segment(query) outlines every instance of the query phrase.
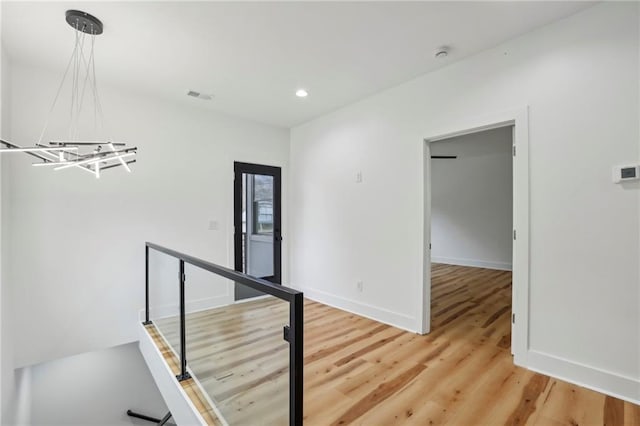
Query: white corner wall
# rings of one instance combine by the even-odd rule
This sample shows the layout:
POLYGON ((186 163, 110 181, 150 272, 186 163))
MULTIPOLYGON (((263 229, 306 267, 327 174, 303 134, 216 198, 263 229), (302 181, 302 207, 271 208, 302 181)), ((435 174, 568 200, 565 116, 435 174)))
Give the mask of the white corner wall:
MULTIPOLYGON (((29 407, 29 393, 22 375, 15 372, 13 352, 14 344, 11 326, 13 318, 11 314, 13 310, 10 283, 7 277, 7 219, 8 201, 6 195, 6 189, 9 182, 4 157, 0 156, 0 424, 23 424, 29 420, 25 416, 27 411, 24 407, 29 407)), ((2 10, 2 3, 0 3, 0 138, 8 138, 10 134, 10 61, 2 42, 1 34, 2 10)))
MULTIPOLYGON (((4 289, 2 275, 2 185, 2 160, 0 157, 0 424, 2 424, 7 411, 5 401, 4 379, 6 375, 4 366, 6 362, 5 352, 7 351, 4 341, 4 334, 2 328, 4 311, 3 307, 4 301, 2 294, 4 289)), ((3 72, 6 65, 5 56, 5 50, 2 41, 2 10, 3 6, 0 2, 0 138, 3 137, 3 127, 5 107, 5 99, 3 93, 5 73, 3 72)))
POLYGON ((104 350, 86 353, 25 368, 29 375, 32 400, 30 411, 30 425, 81 425, 85 426, 146 424, 126 415, 126 410, 131 409, 136 412, 160 418, 169 411, 153 379, 136 343, 132 343, 104 350))
MULTIPOLYGON (((8 175, 7 160, 3 155, 0 159, 0 401, 0 425, 30 425, 30 417, 31 397, 29 371, 15 369, 15 336, 13 328, 14 316, 13 292, 8 275, 9 266, 7 253, 9 228, 7 211, 9 207, 7 196, 10 179, 8 175)), ((11 135, 10 109, 11 93, 11 61, 0 41, 0 137, 10 139, 11 135)))
MULTIPOLYGON (((29 156, 13 156, 8 163, 11 183, 3 201, 8 201, 8 245, 4 252, 11 267, 8 273, 14 289, 15 334, 21 336, 14 346, 17 367, 110 347, 137 340, 138 315, 144 304, 144 241, 150 241, 227 266, 233 266, 233 161, 241 161, 280 166, 283 171, 283 205, 287 206, 289 131, 231 117, 202 108, 173 104, 144 95, 101 86, 102 103, 111 137, 138 146, 138 156, 131 175, 120 169, 104 171, 100 180, 79 170, 52 171, 30 166, 33 161, 29 156), (210 221, 218 222, 218 230, 208 230, 210 221)), ((11 115, 12 137, 16 143, 28 145, 37 139, 59 82, 60 70, 51 72, 12 60, 11 69, 11 115)), ((52 118, 50 135, 66 134, 68 106, 62 103, 52 118)), ((283 210, 283 271, 287 271, 287 216, 283 210)), ((229 293, 231 288, 211 286, 211 294, 198 294, 199 298, 215 298, 229 293)))
POLYGON ((431 155, 455 155, 456 159, 431 159, 431 245, 431 262, 508 270, 512 269, 512 251, 513 207, 512 126, 495 129, 430 143, 431 155))
POLYGON ((603 3, 538 30, 292 129, 290 190, 291 198, 291 283, 310 297, 412 330, 419 330, 423 258, 423 138, 445 127, 454 128, 456 121, 529 106, 530 176, 530 298, 528 349, 525 366, 631 400, 640 401, 640 319, 638 306, 640 282, 639 186, 614 185, 611 181, 611 166, 639 159, 639 30, 638 3, 603 3), (364 281, 364 292, 358 293, 356 282, 364 281), (362 183, 356 183, 356 173, 362 172, 362 183))
MULTIPOLYGON (((640 6, 637 11, 637 24, 639 29, 638 34, 640 38, 640 6)), ((640 71, 640 43, 638 43, 637 50, 638 68, 640 71)), ((639 242, 640 240, 640 213, 638 216, 638 222, 639 242)), ((637 342, 637 353, 640 354, 640 336, 637 342)), ((637 300, 637 306, 640 306, 640 291, 638 291, 637 300)), ((637 393, 640 400, 640 382, 637 385, 637 393)), ((640 372, 640 356, 638 356, 637 363, 637 368, 640 372)), ((640 135, 640 117, 637 121, 638 127, 638 132, 640 135)), ((638 90, 638 98, 640 101, 640 83, 637 88, 638 90)), ((638 150, 640 154, 640 136, 638 139, 638 150)), ((640 212, 640 197, 638 197, 638 209, 640 212)), ((640 276, 640 260, 638 263, 639 274, 640 276)))

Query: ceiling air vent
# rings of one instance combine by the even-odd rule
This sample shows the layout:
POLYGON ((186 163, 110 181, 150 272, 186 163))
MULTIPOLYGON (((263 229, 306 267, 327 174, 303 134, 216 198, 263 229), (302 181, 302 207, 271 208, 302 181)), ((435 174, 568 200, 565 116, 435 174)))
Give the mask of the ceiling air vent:
POLYGON ((187 94, 188 96, 196 98, 203 100, 211 100, 213 96, 208 94, 204 94, 199 92, 193 91, 189 91, 187 94))

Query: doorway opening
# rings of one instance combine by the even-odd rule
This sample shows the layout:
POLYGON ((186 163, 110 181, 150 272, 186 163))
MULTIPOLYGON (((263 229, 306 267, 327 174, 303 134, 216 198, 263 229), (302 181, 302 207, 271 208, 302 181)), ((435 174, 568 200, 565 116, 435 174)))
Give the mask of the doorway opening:
POLYGON ((492 341, 501 348, 510 350, 516 365, 525 365, 528 347, 529 203, 528 138, 527 108, 457 124, 424 140, 424 240, 422 312, 422 333, 451 331, 452 327, 461 332, 475 331, 481 341, 492 341))
MULTIPOLYGON (((277 284, 281 284, 281 169, 277 167, 246 163, 234 162, 234 262, 235 270, 255 277, 264 279, 277 284)), ((260 296, 263 294, 245 286, 235 285, 234 296, 236 301, 260 296)))
POLYGON ((513 142, 512 125, 431 142, 430 147, 431 241, 431 330, 435 331, 441 328, 466 328, 505 349, 511 349, 512 268, 513 192, 512 150, 513 142))

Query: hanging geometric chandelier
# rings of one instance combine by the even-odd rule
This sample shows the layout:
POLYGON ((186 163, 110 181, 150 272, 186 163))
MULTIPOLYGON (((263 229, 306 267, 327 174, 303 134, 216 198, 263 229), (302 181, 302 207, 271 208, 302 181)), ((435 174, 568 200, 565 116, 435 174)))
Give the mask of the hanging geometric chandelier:
POLYGON ((50 168, 54 170, 79 169, 89 172, 99 178, 102 171, 121 166, 130 173, 129 165, 136 162, 135 157, 137 153, 137 147, 127 147, 125 143, 108 140, 79 140, 79 127, 81 115, 85 106, 85 98, 91 98, 93 102, 93 112, 94 132, 104 132, 104 117, 97 88, 94 51, 95 37, 103 33, 103 25, 99 19, 87 13, 76 10, 67 10, 66 21, 75 30, 75 43, 74 48, 52 104, 46 121, 35 146, 25 147, 0 139, 1 153, 20 152, 26 153, 39 159, 33 166, 50 168), (42 142, 51 117, 69 74, 71 74, 71 95, 68 133, 66 137, 43 144, 42 142))

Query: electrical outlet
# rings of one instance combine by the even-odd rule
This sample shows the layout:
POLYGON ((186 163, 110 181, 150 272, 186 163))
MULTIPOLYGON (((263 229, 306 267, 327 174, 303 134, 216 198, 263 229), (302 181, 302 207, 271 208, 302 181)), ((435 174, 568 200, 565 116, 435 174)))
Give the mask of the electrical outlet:
POLYGON ((211 230, 218 230, 218 222, 215 220, 210 220, 209 223, 208 229, 211 230))
POLYGON ((356 183, 362 183, 363 179, 361 170, 360 172, 359 170, 356 175, 356 183))
POLYGON ((359 292, 363 292, 363 281, 358 281, 357 284, 357 288, 359 292))

